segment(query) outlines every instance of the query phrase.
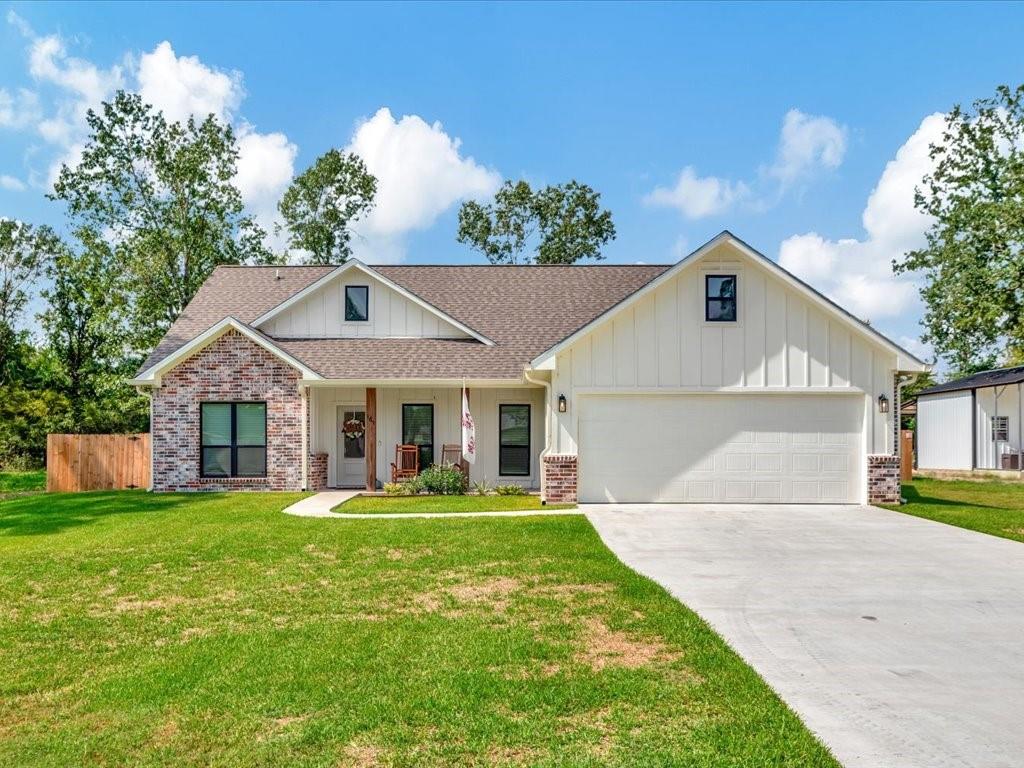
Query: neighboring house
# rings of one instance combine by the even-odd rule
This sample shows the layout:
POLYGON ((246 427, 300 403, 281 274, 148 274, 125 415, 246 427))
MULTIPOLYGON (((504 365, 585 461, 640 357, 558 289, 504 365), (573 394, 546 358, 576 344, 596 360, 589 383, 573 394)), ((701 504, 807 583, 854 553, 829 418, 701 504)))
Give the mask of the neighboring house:
POLYGON ((423 466, 440 459, 443 445, 460 443, 460 389, 465 381, 476 426, 477 456, 471 479, 539 488, 549 501, 836 502, 892 501, 898 498, 897 378, 927 370, 928 366, 726 231, 673 266, 366 266, 354 260, 337 267, 221 267, 214 271, 132 382, 151 395, 154 490, 372 487, 388 480, 397 443, 418 444, 423 466))
POLYGON ((1022 448, 1021 389, 1024 384, 1024 366, 990 370, 925 389, 918 394, 917 431, 917 465, 922 469, 957 470, 988 469, 1021 469, 1022 448))

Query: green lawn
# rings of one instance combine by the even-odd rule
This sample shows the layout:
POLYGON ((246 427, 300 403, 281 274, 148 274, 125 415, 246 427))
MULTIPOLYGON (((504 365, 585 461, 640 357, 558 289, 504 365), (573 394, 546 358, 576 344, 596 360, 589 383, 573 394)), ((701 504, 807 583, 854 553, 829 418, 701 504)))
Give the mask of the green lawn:
POLYGON ((562 504, 550 504, 542 507, 539 497, 534 495, 510 496, 490 496, 466 495, 462 496, 357 496, 335 508, 336 512, 364 514, 401 513, 422 513, 479 512, 516 510, 565 509, 574 508, 576 505, 562 504))
POLYGON ((1024 484, 1004 482, 995 480, 973 481, 942 480, 919 478, 912 483, 903 485, 902 495, 909 501, 904 505, 886 507, 905 513, 969 529, 1024 542, 1024 484))
POLYGON ((613 558, 583 516, 509 518, 373 520, 302 519, 279 514, 298 494, 169 495, 100 492, 75 495, 41 495, 0 502, 0 765, 333 766, 837 766, 827 752, 755 674, 694 614, 613 558))
POLYGON ((46 486, 46 471, 44 469, 22 472, 0 472, 0 499, 6 498, 15 494, 43 491, 46 486))

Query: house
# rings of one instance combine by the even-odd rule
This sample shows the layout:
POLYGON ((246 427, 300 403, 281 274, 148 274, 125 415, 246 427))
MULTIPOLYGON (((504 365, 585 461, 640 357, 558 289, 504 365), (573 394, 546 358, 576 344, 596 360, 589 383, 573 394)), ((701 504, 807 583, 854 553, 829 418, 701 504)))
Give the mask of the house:
POLYGON ((132 380, 151 397, 153 489, 309 489, 377 486, 388 479, 397 444, 417 444, 422 467, 439 460, 443 445, 460 443, 460 389, 465 384, 476 426, 477 456, 470 479, 537 487, 548 501, 619 502, 890 502, 898 498, 898 382, 929 367, 734 236, 725 231, 674 265, 498 266, 367 266, 353 259, 340 266, 218 267, 132 380))
POLYGON ((917 464, 920 469, 952 470, 995 469, 1021 470, 1022 466, 1022 406, 1021 389, 1024 384, 1024 366, 986 371, 928 388, 918 393, 917 434, 917 464))

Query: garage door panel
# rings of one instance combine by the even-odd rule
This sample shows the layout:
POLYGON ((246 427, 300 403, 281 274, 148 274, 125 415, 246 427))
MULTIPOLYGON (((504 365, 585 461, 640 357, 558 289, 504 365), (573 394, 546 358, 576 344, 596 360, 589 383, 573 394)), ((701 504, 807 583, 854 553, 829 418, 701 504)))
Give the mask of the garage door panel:
POLYGON ((580 428, 580 497, 583 501, 798 502, 859 502, 863 411, 862 396, 669 395, 663 396, 589 396, 581 399, 580 428))

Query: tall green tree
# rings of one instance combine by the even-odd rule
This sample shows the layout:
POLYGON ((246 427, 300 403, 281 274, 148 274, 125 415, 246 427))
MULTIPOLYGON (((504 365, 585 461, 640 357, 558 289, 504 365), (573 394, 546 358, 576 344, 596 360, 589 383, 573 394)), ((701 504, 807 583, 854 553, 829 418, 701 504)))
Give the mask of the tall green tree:
POLYGON ((77 166, 64 165, 50 197, 66 202, 74 220, 109 239, 130 280, 135 341, 142 349, 152 346, 172 323, 217 264, 270 263, 277 259, 263 246, 264 233, 244 212, 240 193, 234 182, 238 152, 234 131, 211 114, 204 119, 169 122, 136 94, 121 91, 98 112, 90 110, 86 119, 91 132, 77 166))
POLYGON ((0 219, 0 385, 15 377, 15 369, 19 356, 18 351, 24 341, 18 329, 18 321, 29 299, 28 288, 44 270, 48 261, 53 257, 59 248, 59 240, 53 231, 46 226, 38 227, 10 219, 0 219))
POLYGON ((930 147, 935 170, 925 177, 915 196, 915 207, 935 219, 926 236, 926 246, 893 261, 895 272, 922 272, 926 282, 921 291, 926 307, 923 337, 955 372, 967 372, 1024 359, 1024 85, 1013 89, 1000 85, 994 97, 976 101, 968 110, 956 105, 948 115, 941 141, 930 147))
POLYGON ((306 262, 313 264, 335 264, 345 262, 351 255, 351 225, 373 209, 377 181, 357 155, 332 149, 319 158, 292 182, 279 203, 279 211, 284 220, 289 247, 307 252, 306 262))
POLYGON ((460 207, 457 240, 479 251, 493 264, 537 263, 542 264, 572 264, 582 259, 602 259, 601 247, 616 237, 616 232, 611 213, 600 206, 600 195, 587 185, 574 180, 565 184, 548 186, 534 191, 526 181, 506 181, 488 205, 469 200, 460 207))
POLYGON ((139 412, 144 409, 144 399, 124 383, 135 363, 126 345, 127 311, 129 307, 124 276, 110 244, 90 228, 77 230, 75 246, 62 248, 49 265, 50 286, 42 292, 49 306, 40 317, 54 365, 50 385, 65 397, 69 405, 68 430, 79 432, 134 430, 137 426, 139 412))

